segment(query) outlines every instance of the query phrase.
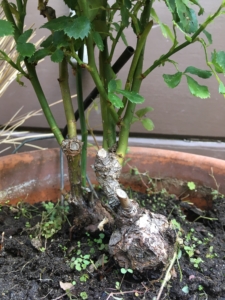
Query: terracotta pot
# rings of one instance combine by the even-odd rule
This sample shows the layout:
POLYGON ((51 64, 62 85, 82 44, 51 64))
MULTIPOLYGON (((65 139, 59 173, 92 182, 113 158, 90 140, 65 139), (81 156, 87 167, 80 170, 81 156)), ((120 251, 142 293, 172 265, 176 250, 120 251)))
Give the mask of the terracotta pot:
MULTIPOLYGON (((154 184, 155 191, 164 188, 169 192, 175 194, 179 197, 193 202, 199 206, 206 208, 211 206, 211 191, 219 186, 219 192, 225 194, 225 161, 208 157, 166 150, 132 147, 126 158, 130 159, 123 169, 121 177, 121 183, 137 191, 146 192, 146 185, 151 180, 154 184), (191 181, 195 182, 197 187, 195 191, 190 191, 186 184, 191 181), (137 168, 142 175, 135 175, 131 168, 137 168)), ((28 201, 31 203, 48 200, 54 201, 60 198, 60 170, 59 149, 47 149, 49 150, 36 151, 0 157, 0 203, 4 203, 8 201, 13 204, 19 201, 28 201)), ((88 150, 88 175, 92 182, 96 183, 95 176, 91 166, 94 162, 96 151, 94 148, 88 150)), ((65 188, 69 189, 66 161, 64 167, 65 188)))

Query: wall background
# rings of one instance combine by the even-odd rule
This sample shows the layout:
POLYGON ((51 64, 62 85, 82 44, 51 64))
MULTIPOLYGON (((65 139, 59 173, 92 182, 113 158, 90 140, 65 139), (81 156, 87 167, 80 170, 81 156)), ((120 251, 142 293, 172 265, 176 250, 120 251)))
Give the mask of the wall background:
MULTIPOLYGON (((132 143, 156 147, 169 148, 215 156, 225 159, 225 152, 223 143, 216 143, 217 140, 225 141, 225 98, 218 93, 218 84, 214 77, 203 81, 197 78, 197 82, 207 85, 211 93, 211 99, 204 99, 194 98, 189 92, 185 77, 176 89, 169 89, 164 82, 162 74, 174 74, 176 70, 173 65, 167 63, 164 67, 157 68, 144 80, 141 93, 146 98, 146 102, 142 106, 152 106, 155 110, 148 115, 154 121, 155 129, 149 133, 138 123, 133 124, 131 135, 138 138, 145 137, 144 143, 136 138, 132 143), (185 144, 184 139, 214 141, 215 143, 190 147, 185 144), (180 140, 177 144, 169 138, 180 140), (167 142, 162 142, 162 138, 167 142)), ((39 104, 29 82, 24 79, 26 87, 20 86, 14 81, 0 100, 0 124, 7 122, 17 110, 23 106, 23 113, 39 109, 39 104)), ((61 98, 57 80, 58 76, 58 66, 47 59, 36 67, 41 80, 40 80, 49 103, 55 102, 61 98)), ((168 51, 172 43, 163 37, 158 26, 152 30, 147 43, 147 50, 144 65, 146 69, 162 54, 168 51)), ((207 69, 204 61, 203 50, 200 43, 196 43, 170 58, 179 63, 179 70, 184 71, 186 67, 193 65, 203 69, 207 69)), ((215 23, 211 24, 208 31, 214 35, 213 45, 208 48, 209 56, 213 49, 225 50, 225 35, 224 28, 225 20, 223 16, 217 19, 215 23)), ((46 21, 36 9, 36 2, 28 1, 28 15, 26 21, 28 26, 34 23, 37 29, 46 21)), ((43 116, 39 116, 28 120, 24 126, 37 130, 43 130, 49 127, 43 116)), ((170 22, 171 17, 163 2, 155 1, 155 10, 165 24, 170 22)), ((220 6, 222 0, 201 0, 205 8, 205 15, 212 13, 220 6)), ((87 71, 83 69, 84 97, 88 95, 94 86, 92 80, 87 71)), ((65 119, 61 104, 53 108, 54 117, 62 129, 65 124, 65 119)), ((98 132, 102 129, 99 116, 100 112, 92 111, 90 121, 91 127, 98 132)), ((54 6, 57 16, 67 13, 68 9, 61 0, 48 4, 54 6)), ((127 31, 126 34, 129 45, 134 46, 136 41, 131 31, 127 31)), ((129 62, 117 76, 125 82, 129 62)), ((75 79, 70 71, 71 93, 76 94, 75 79)), ((36 35, 35 40, 39 39, 42 35, 49 36, 49 31, 41 28, 36 35)), ((123 51, 125 47, 122 41, 116 51, 115 61, 123 51)), ((51 141, 44 145, 55 146, 51 141)), ((76 100, 74 100, 74 108, 76 108, 76 100)))

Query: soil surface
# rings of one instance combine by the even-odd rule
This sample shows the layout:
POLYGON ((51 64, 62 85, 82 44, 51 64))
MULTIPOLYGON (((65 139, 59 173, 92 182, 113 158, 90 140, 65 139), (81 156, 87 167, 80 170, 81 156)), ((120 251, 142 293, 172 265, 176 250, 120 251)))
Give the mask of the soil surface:
MULTIPOLYGON (((134 273, 130 270, 121 270, 127 273, 122 273, 120 269, 109 256, 107 250, 107 244, 110 236, 107 230, 93 234, 85 232, 71 232, 72 214, 68 206, 62 212, 58 203, 56 207, 48 203, 47 209, 42 204, 31 206, 21 203, 16 207, 0 206, 0 299, 4 300, 79 299, 99 299, 104 300, 121 299, 152 299, 156 300, 165 275, 156 270, 142 275, 134 273), (67 214, 65 218, 64 214, 65 210, 67 214), (44 237, 49 237, 47 241, 44 237)), ((187 202, 182 202, 178 199, 162 193, 149 196, 132 193, 132 198, 138 201, 140 205, 144 206, 152 211, 168 216, 170 221, 174 224, 179 240, 180 248, 177 259, 170 273, 170 279, 166 284, 160 299, 182 299, 186 300, 209 299, 225 300, 225 199, 221 197, 213 201, 213 208, 209 211, 202 211, 187 202)))

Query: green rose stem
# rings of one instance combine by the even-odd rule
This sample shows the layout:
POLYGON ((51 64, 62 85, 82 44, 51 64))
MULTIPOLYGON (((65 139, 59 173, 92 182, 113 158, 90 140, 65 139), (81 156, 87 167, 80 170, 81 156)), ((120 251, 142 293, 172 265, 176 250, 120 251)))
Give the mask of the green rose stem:
MULTIPOLYGON (((77 94, 78 108, 80 119, 80 123, 82 140, 83 146, 82 144, 81 163, 81 177, 82 187, 86 186, 86 176, 87 156, 87 138, 88 132, 87 132, 85 116, 84 109, 83 97, 82 76, 82 70, 81 66, 77 63, 76 70, 76 80, 77 94)), ((81 59, 83 56, 83 47, 80 47, 82 48, 78 51, 78 55, 81 59)))

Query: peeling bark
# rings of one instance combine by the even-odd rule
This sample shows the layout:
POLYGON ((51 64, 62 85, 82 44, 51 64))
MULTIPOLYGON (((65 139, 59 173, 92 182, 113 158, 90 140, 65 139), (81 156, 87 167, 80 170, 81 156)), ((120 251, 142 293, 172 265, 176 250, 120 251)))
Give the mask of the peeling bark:
POLYGON ((100 149, 97 154, 94 166, 94 170, 98 181, 106 195, 108 199, 110 207, 114 208, 118 206, 119 205, 119 201, 116 195, 116 189, 120 189, 120 185, 118 181, 121 171, 121 167, 122 168, 117 159, 115 154, 113 153, 109 153, 103 149, 100 149))
POLYGON ((71 138, 73 139, 66 139, 62 142, 61 147, 67 159, 68 163, 68 170, 70 183, 71 191, 71 197, 70 201, 72 202, 76 205, 83 204, 82 194, 81 183, 81 170, 80 163, 82 146, 82 142, 80 141, 76 138, 71 138))

